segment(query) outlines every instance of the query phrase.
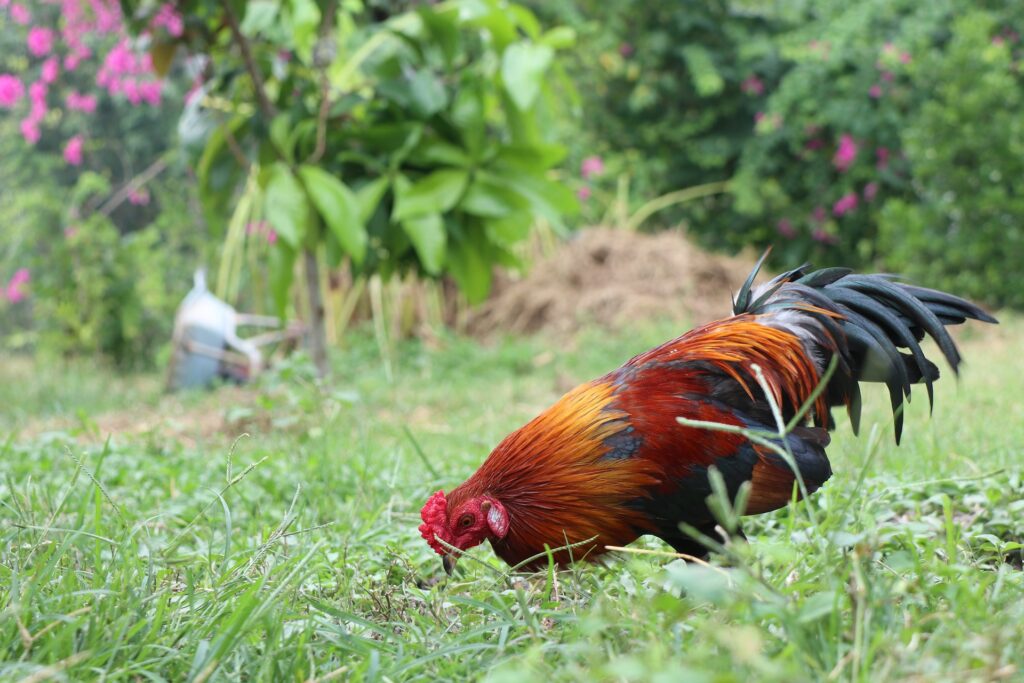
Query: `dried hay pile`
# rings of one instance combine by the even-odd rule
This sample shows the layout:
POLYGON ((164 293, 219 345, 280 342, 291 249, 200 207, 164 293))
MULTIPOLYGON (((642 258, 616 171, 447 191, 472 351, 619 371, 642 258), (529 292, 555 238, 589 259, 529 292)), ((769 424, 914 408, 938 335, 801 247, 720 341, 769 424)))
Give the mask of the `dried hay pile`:
POLYGON ((523 279, 498 281, 493 297, 470 316, 467 327, 470 333, 484 338, 504 333, 527 334, 541 332, 560 337, 570 336, 586 325, 615 330, 625 329, 635 322, 660 318, 679 321, 681 326, 697 324, 728 315, 732 294, 739 288, 753 264, 753 259, 724 257, 703 251, 677 232, 647 234, 593 227, 580 232, 550 257, 537 263, 523 279))

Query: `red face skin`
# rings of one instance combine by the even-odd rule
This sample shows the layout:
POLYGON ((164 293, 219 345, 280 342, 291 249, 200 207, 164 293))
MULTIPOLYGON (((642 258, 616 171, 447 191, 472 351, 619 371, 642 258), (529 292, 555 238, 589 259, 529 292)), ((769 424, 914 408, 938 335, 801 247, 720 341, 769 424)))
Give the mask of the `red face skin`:
POLYGON ((463 551, 489 540, 501 540, 508 533, 509 519, 505 508, 500 502, 489 496, 478 496, 462 503, 449 513, 443 492, 439 491, 427 503, 421 512, 424 523, 419 528, 422 535, 438 554, 442 555, 444 569, 450 575, 460 554, 438 541, 435 536, 443 540, 447 545, 463 551))

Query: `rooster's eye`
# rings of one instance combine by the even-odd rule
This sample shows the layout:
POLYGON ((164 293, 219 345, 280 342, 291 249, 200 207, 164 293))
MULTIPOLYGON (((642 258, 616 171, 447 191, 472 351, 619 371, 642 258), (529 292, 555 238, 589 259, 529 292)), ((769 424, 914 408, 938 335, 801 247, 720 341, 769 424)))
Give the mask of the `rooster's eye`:
POLYGON ((459 521, 459 527, 466 528, 472 525, 474 521, 474 517, 468 514, 462 516, 459 521))

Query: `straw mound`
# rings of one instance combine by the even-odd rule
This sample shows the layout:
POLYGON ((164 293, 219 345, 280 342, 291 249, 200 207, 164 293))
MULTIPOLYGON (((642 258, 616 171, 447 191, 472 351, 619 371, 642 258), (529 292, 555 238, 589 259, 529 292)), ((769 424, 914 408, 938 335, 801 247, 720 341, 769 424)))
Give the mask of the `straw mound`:
POLYGON ((679 321, 681 325, 693 325, 729 315, 732 295, 754 265, 751 259, 726 257, 705 252, 677 232, 663 232, 653 235, 601 228, 592 228, 578 233, 549 258, 540 262, 522 279, 498 281, 492 298, 474 312, 468 322, 469 333, 485 338, 500 333, 528 334, 542 332, 562 337, 573 335, 584 326, 596 326, 612 330, 626 329, 635 322, 659 318, 679 321))

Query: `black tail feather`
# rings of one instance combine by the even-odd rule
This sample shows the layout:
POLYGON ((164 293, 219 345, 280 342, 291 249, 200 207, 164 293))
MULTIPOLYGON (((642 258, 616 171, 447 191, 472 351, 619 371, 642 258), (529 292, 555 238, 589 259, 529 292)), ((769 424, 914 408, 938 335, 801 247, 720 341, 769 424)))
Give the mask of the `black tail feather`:
POLYGON ((910 401, 912 384, 925 383, 930 409, 934 399, 933 383, 939 378, 939 368, 926 357, 919 343, 927 336, 935 341, 948 364, 956 374, 963 359, 945 326, 963 323, 968 319, 997 324, 996 319, 974 304, 948 293, 903 283, 894 274, 862 275, 845 268, 828 268, 812 271, 806 265, 782 274, 755 289, 752 284, 768 252, 765 253, 734 299, 734 313, 764 315, 767 323, 786 327, 802 338, 810 352, 823 360, 823 369, 834 355, 839 355, 839 364, 826 393, 830 406, 846 405, 855 433, 859 428, 861 403, 858 381, 884 382, 889 390, 897 444, 902 434, 904 400, 910 401))

